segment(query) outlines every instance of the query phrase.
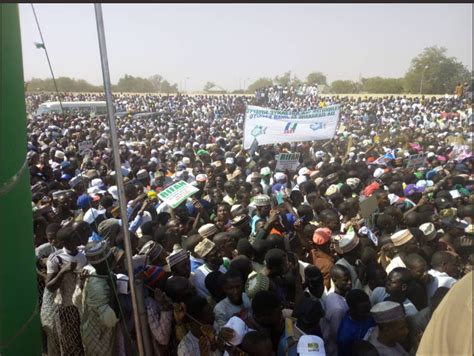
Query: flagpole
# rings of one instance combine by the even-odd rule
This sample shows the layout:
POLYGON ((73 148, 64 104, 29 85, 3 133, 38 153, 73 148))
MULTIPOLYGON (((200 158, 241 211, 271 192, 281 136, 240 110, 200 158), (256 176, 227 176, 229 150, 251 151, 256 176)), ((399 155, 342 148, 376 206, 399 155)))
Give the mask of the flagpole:
POLYGON ((144 347, 142 333, 139 311, 135 279, 132 260, 132 248, 130 238, 130 233, 128 229, 128 223, 126 201, 124 190, 124 185, 121 168, 121 162, 119 152, 119 148, 114 113, 114 109, 108 62, 105 33, 101 4, 94 4, 100 53, 104 86, 105 91, 110 131, 111 136, 112 150, 114 161, 119 199, 124 239, 126 263, 129 276, 130 287, 132 304, 138 351, 139 355, 142 356, 146 355, 144 347))
POLYGON ((58 100, 61 108, 61 113, 64 113, 59 91, 57 85, 53 71, 49 57, 48 52, 46 48, 44 40, 41 29, 40 28, 37 16, 33 4, 31 4, 36 23, 40 36, 42 43, 43 48, 45 52, 47 60, 51 74, 55 88, 56 92, 58 96, 58 100))

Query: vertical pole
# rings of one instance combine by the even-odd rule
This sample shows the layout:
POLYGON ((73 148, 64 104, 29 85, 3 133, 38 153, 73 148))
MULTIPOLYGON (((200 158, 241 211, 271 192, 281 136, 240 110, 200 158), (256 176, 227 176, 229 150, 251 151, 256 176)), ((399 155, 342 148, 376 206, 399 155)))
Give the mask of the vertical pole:
POLYGON ((53 71, 49 57, 44 40, 41 29, 40 28, 36 13, 33 4, 31 4, 36 23, 40 36, 42 43, 46 56, 50 71, 56 91, 58 95, 58 99, 60 106, 62 115, 64 113, 62 103, 56 81, 54 75, 53 71))
POLYGON ((142 280, 138 279, 136 282, 136 289, 138 304, 138 308, 140 319, 142 331, 144 348, 145 354, 147 356, 153 356, 154 352, 152 346, 150 342, 150 334, 148 324, 149 326, 148 319, 145 304, 144 289, 144 285, 142 280))
POLYGON ((125 249, 127 268, 129 275, 134 321, 137 339, 137 344, 139 355, 144 356, 143 342, 141 328, 137 299, 136 286, 132 261, 132 248, 130 240, 130 234, 128 228, 128 221, 126 207, 126 203, 119 151, 117 132, 115 124, 113 100, 111 86, 106 44, 104 25, 101 4, 94 4, 96 19, 99 45, 103 77, 104 87, 106 97, 109 125, 110 129, 114 163, 116 175, 122 223, 124 235, 125 249))
POLYGON ((1 69, 0 110, 0 246, 0 355, 5 356, 28 355, 41 355, 41 347, 38 298, 34 249, 30 182, 26 157, 27 135, 23 69, 18 4, 0 4, 0 11, 0 65, 1 69))
POLYGON ((424 70, 423 68, 421 79, 420 86, 420 95, 422 95, 423 84, 424 70))
POLYGON ((423 84, 424 78, 424 74, 425 70, 429 67, 426 65, 425 65, 422 72, 420 87, 420 95, 422 95, 423 91, 423 84))

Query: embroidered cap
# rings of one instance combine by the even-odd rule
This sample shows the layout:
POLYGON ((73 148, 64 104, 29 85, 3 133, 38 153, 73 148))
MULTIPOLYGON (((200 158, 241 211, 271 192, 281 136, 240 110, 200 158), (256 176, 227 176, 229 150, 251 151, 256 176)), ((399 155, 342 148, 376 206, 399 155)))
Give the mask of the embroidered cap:
POLYGON ((254 202, 255 206, 260 207, 267 206, 271 205, 271 200, 269 196, 265 194, 259 194, 254 198, 254 202))
POLYGON ((216 245, 210 240, 206 238, 205 238, 200 242, 198 243, 194 249, 195 254, 200 258, 203 259, 214 249, 216 245))
POLYGON ((148 256, 150 261, 152 261, 158 258, 163 251, 163 246, 153 241, 149 241, 139 250, 139 255, 143 255, 148 256))
POLYGON ((419 228, 423 233, 426 241, 430 241, 434 239, 436 237, 437 233, 437 232, 433 223, 423 223, 419 228))
POLYGON ((144 169, 140 169, 137 173, 136 178, 140 180, 144 179, 149 178, 148 172, 144 169))
POLYGON ((200 235, 204 238, 209 238, 216 234, 218 231, 217 227, 213 224, 206 224, 202 226, 198 229, 199 236, 200 235))
POLYGON ((167 257, 166 256, 166 260, 170 268, 185 260, 189 259, 189 255, 188 252, 182 249, 172 253, 167 257))
POLYGON ((264 274, 253 271, 248 277, 247 281, 245 285, 245 292, 250 299, 252 299, 258 292, 262 291, 266 291, 268 290, 270 285, 270 281, 268 277, 264 274))
POLYGON ((89 263, 93 265, 100 263, 104 261, 111 255, 112 255, 112 251, 109 247, 107 241, 103 240, 104 241, 89 243, 86 247, 85 254, 89 263))
POLYGON ((349 231, 349 232, 342 236, 338 243, 338 246, 339 252, 343 254, 351 251, 357 247, 360 241, 359 237, 356 235, 355 231, 349 231))
POLYGON ((370 312, 374 319, 376 323, 381 323, 379 324, 387 323, 401 319, 405 317, 405 314, 402 305, 398 303, 390 301, 383 301, 373 306, 370 312))
POLYGON ((412 233, 407 229, 405 229, 399 231, 390 236, 392 243, 396 246, 401 246, 405 244, 410 241, 413 237, 412 233))

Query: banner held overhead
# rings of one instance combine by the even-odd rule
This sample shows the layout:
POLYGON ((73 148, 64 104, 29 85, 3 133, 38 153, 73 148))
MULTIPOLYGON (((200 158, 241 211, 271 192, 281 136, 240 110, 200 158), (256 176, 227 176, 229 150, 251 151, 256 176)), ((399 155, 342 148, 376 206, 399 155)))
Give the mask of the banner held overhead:
POLYGON ((261 145, 291 142, 298 142, 330 139, 334 137, 338 123, 340 110, 338 105, 335 105, 308 111, 295 112, 276 110, 254 106, 248 106, 246 110, 244 128, 244 149, 248 150, 256 140, 260 146, 261 145))

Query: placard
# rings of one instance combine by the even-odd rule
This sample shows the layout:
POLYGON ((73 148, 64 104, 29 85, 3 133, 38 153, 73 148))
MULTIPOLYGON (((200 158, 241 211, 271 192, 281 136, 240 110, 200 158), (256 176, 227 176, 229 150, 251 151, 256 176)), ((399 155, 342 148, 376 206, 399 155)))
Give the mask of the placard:
POLYGON ((184 201, 189 197, 199 191, 199 189, 188 183, 184 181, 180 181, 165 189, 157 195, 159 198, 173 209, 177 207, 184 201))
POLYGON ((277 155, 276 156, 277 163, 276 166, 276 170, 279 171, 285 171, 287 170, 292 171, 296 171, 296 170, 299 165, 299 161, 300 153, 281 153, 277 155))
POLYGON ((370 197, 360 202, 360 212, 361 217, 365 219, 370 217, 372 214, 378 210, 378 204, 377 199, 375 195, 371 195, 370 197))
POLYGON ((406 167, 408 168, 412 168, 416 169, 424 165, 426 161, 427 154, 425 153, 421 154, 418 154, 410 155, 408 159, 407 165, 406 167))
POLYGON ((85 140, 87 141, 83 141, 78 144, 78 149, 81 154, 91 151, 93 147, 93 143, 92 140, 85 140))

